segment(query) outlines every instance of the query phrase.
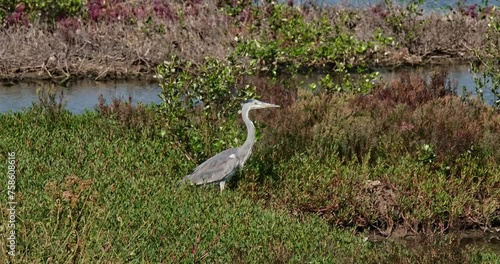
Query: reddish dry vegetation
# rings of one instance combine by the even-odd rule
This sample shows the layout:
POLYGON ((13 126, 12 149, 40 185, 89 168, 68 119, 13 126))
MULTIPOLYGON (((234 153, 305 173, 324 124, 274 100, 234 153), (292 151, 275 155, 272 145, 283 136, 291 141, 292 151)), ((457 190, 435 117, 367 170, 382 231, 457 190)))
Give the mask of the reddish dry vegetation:
POLYGON ((422 144, 430 144, 436 147, 437 161, 453 160, 467 151, 475 151, 474 148, 494 154, 500 145, 500 141, 491 138, 492 133, 497 135, 500 131, 499 114, 493 110, 479 102, 471 101, 462 101, 454 94, 452 85, 447 80, 445 73, 437 73, 430 82, 426 82, 420 77, 413 75, 406 74, 399 80, 392 83, 389 89, 377 88, 371 95, 358 97, 354 101, 354 106, 357 111, 369 114, 377 118, 376 127, 372 128, 379 137, 383 135, 390 138, 392 142, 401 142, 400 148, 409 153, 415 153, 422 144))
POLYGON ((104 118, 111 118, 116 120, 124 127, 132 129, 141 130, 145 127, 154 126, 156 120, 152 111, 147 111, 146 107, 140 104, 135 107, 132 103, 132 99, 133 98, 129 97, 127 102, 119 98, 113 98, 111 103, 107 104, 105 99, 101 94, 98 99, 98 103, 96 107, 97 112, 104 118))
POLYGON ((294 141, 291 151, 296 152, 299 148, 304 150, 313 144, 317 136, 329 137, 330 142, 338 144, 340 157, 350 159, 354 158, 361 162, 371 152, 373 157, 388 157, 409 154, 417 156, 422 144, 434 145, 437 161, 451 160, 468 151, 485 151, 500 159, 497 150, 500 146, 500 116, 498 112, 476 100, 462 100, 455 95, 453 84, 449 82, 445 73, 436 73, 429 82, 416 74, 405 74, 399 80, 393 81, 387 89, 380 83, 369 95, 358 95, 346 100, 344 95, 323 94, 295 102, 297 95, 278 84, 273 87, 259 86, 259 89, 265 89, 266 99, 284 105, 283 109, 269 116, 274 120, 264 122, 273 126, 276 136, 271 137, 278 141, 294 141))
POLYGON ((462 100, 454 94, 453 88, 443 73, 436 73, 429 82, 420 76, 407 74, 387 87, 380 85, 367 95, 345 96, 330 94, 282 97, 282 87, 278 84, 274 87, 268 87, 266 100, 285 105, 281 110, 268 113, 264 122, 268 127, 257 155, 263 155, 257 160, 263 160, 254 176, 262 183, 268 182, 269 186, 264 187, 264 191, 255 193, 255 197, 264 199, 270 203, 285 206, 295 212, 312 212, 321 215, 336 225, 343 225, 374 228, 385 234, 441 231, 482 226, 486 227, 498 224, 498 218, 491 216, 500 214, 500 208, 496 202, 499 198, 497 173, 500 160, 500 113, 478 101, 472 100, 462 100), (304 153, 309 161, 298 168, 320 166, 318 171, 294 173, 294 162, 286 163, 291 159, 297 157, 297 153, 304 153), (440 195, 452 197, 452 204, 439 205, 440 195), (276 164, 288 164, 287 172, 280 172, 276 164), (429 145, 431 150, 427 152, 422 149, 423 145, 429 145), (285 194, 273 190, 277 189, 287 189, 285 194), (327 165, 313 165, 315 160, 327 165), (341 167, 331 159, 340 161, 341 167), (288 102, 288 98, 293 98, 293 103, 288 102), (404 159, 408 165, 401 165, 404 159), (294 186, 294 176, 298 185, 294 186))
MULTIPOLYGON (((225 61, 237 44, 234 40, 237 35, 241 39, 261 38, 260 33, 273 35, 272 30, 260 29, 260 19, 267 22, 266 12, 260 12, 257 18, 252 17, 252 11, 248 5, 235 17, 220 10, 222 4, 237 6, 235 1, 177 1, 167 2, 154 0, 134 1, 109 1, 93 0, 87 2, 88 15, 82 17, 58 16, 54 25, 28 23, 25 11, 22 4, 7 19, 6 26, 0 29, 0 79, 44 78, 89 77, 97 79, 112 78, 151 77, 157 65, 174 54, 187 61, 200 62, 208 55, 225 61)), ((473 50, 481 51, 486 38, 487 20, 481 15, 472 16, 469 9, 447 15, 409 16, 400 23, 389 23, 388 17, 400 17, 402 10, 395 8, 390 10, 382 6, 359 10, 353 10, 337 6, 325 8, 308 5, 298 8, 307 21, 317 21, 324 11, 332 25, 343 16, 347 17, 346 30, 360 40, 371 40, 379 29, 385 37, 393 37, 395 45, 391 45, 367 52, 364 60, 371 64, 390 65, 422 63, 455 59, 474 59, 473 50)), ((288 4, 289 8, 295 8, 293 1, 288 4)), ((274 36, 266 36, 262 39, 269 39, 274 36)), ((265 10, 270 9, 264 5, 265 10)))

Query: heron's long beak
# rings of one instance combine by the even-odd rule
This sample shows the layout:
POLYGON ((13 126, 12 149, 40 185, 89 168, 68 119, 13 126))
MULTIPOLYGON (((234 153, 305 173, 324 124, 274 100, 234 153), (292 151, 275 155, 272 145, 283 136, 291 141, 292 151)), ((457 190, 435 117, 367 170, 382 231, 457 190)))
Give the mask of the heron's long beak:
POLYGON ((265 108, 280 107, 279 105, 272 104, 268 103, 264 103, 263 102, 262 107, 265 108))

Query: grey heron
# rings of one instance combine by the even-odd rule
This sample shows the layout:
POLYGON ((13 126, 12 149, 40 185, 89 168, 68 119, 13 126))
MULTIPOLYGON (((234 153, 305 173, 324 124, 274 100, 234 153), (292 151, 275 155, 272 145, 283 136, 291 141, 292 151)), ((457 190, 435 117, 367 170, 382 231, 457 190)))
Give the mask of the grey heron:
POLYGON ((236 172, 238 168, 243 168, 244 164, 251 154, 255 139, 255 128, 253 123, 249 118, 249 111, 255 109, 259 109, 275 107, 280 107, 277 105, 267 103, 254 99, 250 99, 242 104, 242 117, 247 129, 247 137, 243 145, 237 148, 231 148, 221 152, 202 163, 189 175, 185 176, 182 182, 186 182, 188 181, 193 185, 215 184, 219 182, 221 193, 224 188, 225 184, 236 172))

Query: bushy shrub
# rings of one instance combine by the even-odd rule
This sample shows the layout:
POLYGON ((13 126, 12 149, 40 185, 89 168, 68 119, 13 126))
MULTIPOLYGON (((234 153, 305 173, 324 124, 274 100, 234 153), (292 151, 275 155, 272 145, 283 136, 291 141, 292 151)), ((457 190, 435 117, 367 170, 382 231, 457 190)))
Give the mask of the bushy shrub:
POLYGON ((212 58, 207 58, 203 64, 199 65, 181 60, 177 57, 173 57, 157 67, 157 77, 163 90, 161 96, 163 103, 160 109, 166 119, 166 132, 172 145, 184 149, 187 155, 195 160, 201 160, 231 146, 240 145, 242 141, 238 141, 243 131, 236 125, 236 117, 241 103, 248 99, 256 97, 255 88, 248 85, 237 85, 241 75, 237 68, 232 67, 212 58))
POLYGON ((373 48, 376 43, 371 41, 359 41, 348 31, 351 14, 343 13, 333 18, 320 11, 319 7, 305 6, 304 10, 293 8, 288 4, 271 2, 273 3, 264 3, 262 7, 240 4, 240 15, 251 14, 251 18, 244 19, 240 28, 248 28, 248 34, 237 37, 238 42, 234 54, 238 56, 250 58, 248 68, 251 72, 266 71, 276 75, 278 71, 284 71, 295 72, 300 69, 304 69, 310 66, 317 67, 332 66, 343 73, 355 66, 353 65, 363 66, 365 62, 361 58, 370 52, 374 52, 373 48), (307 14, 310 10, 320 17, 307 18, 307 14))
POLYGON ((45 123, 51 125, 57 121, 67 110, 65 109, 66 103, 63 91, 57 92, 56 88, 52 85, 53 86, 44 87, 46 86, 41 87, 36 90, 37 96, 37 101, 33 103, 32 107, 33 111, 39 113, 40 116, 49 120, 45 123))
POLYGON ((97 111, 102 117, 116 120, 123 126, 127 128, 132 129, 143 132, 145 132, 151 127, 157 126, 156 109, 152 108, 147 108, 143 105, 139 104, 135 106, 132 103, 132 99, 130 96, 127 101, 123 100, 119 98, 113 98, 111 103, 107 104, 102 93, 98 98, 98 103, 96 106, 97 111))

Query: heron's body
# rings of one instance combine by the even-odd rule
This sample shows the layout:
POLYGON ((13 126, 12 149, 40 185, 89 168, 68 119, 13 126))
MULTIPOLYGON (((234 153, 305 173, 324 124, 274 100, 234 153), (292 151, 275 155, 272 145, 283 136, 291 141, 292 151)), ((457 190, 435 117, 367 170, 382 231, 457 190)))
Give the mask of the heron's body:
POLYGON ((247 137, 244 144, 241 147, 228 149, 217 154, 198 166, 192 174, 185 176, 183 180, 184 182, 189 181, 193 185, 215 184, 219 182, 221 191, 224 189, 225 183, 228 180, 234 175, 239 168, 243 168, 244 164, 251 154, 253 145, 255 141, 255 128, 248 115, 250 110, 255 109, 259 109, 271 107, 279 107, 279 106, 258 101, 252 99, 243 104, 242 115, 244 121, 247 127, 247 137))
POLYGON ((192 184, 196 185, 200 185, 214 183, 219 183, 222 190, 224 187, 225 181, 229 180, 236 172, 239 166, 240 162, 236 155, 237 151, 237 148, 231 148, 217 154, 206 161, 197 167, 193 173, 185 177, 185 180, 190 180, 192 184))

